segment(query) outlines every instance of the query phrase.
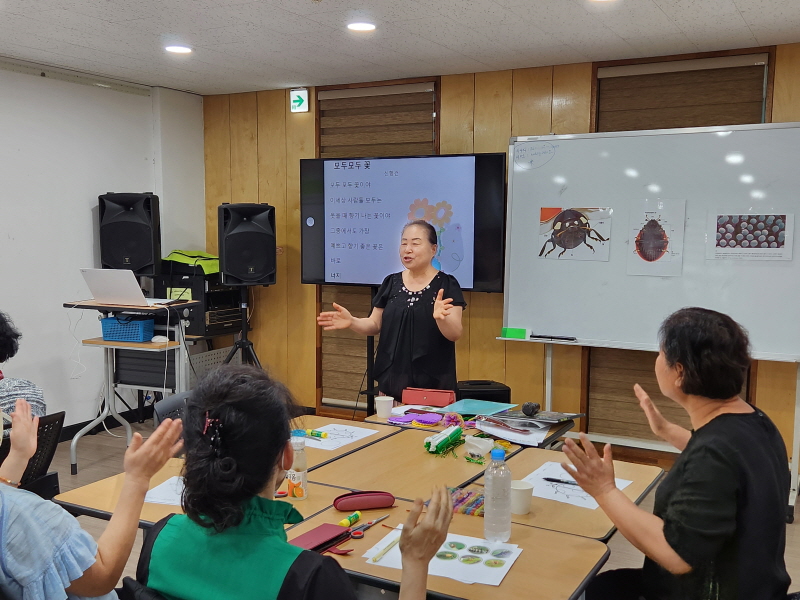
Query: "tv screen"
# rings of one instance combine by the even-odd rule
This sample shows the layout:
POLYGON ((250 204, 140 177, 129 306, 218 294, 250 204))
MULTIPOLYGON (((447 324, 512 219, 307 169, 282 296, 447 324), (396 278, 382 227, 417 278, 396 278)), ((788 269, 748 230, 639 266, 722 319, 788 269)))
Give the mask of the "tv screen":
POLYGON ((464 290, 501 292, 503 288, 505 225, 505 153, 487 153, 482 154, 409 157, 333 159, 301 159, 301 200, 302 282, 316 284, 379 285, 388 274, 403 270, 398 253, 402 227, 410 221, 420 219, 430 222, 437 231, 438 249, 433 263, 435 267, 456 277, 464 290))

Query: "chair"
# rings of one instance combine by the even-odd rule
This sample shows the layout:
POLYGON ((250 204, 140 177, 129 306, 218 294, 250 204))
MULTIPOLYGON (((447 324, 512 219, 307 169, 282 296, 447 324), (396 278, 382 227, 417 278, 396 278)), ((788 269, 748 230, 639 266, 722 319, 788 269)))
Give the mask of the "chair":
POLYGON ((130 577, 124 577, 122 587, 116 590, 119 600, 165 600, 163 596, 156 591, 149 588, 130 577))
MULTIPOLYGON (((60 493, 60 488, 57 471, 48 472, 59 442, 65 418, 65 411, 40 417, 37 435, 37 450, 29 462, 20 482, 21 488, 35 493, 48 500, 60 493)), ((8 456, 10 449, 10 438, 4 438, 0 449, 0 463, 8 456)))
POLYGON ((191 391, 187 391, 168 396, 160 400, 154 404, 154 423, 157 427, 165 418, 176 419, 182 419, 185 410, 186 404, 191 395, 191 391))

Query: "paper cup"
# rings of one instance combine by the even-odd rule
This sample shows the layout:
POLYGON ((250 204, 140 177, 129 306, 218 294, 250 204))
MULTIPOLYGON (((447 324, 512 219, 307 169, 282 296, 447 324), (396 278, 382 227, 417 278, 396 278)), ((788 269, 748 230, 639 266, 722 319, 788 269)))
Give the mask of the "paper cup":
POLYGON ((380 418, 385 418, 387 419, 391 417, 391 412, 394 402, 394 397, 388 396, 376 396, 375 399, 375 403, 377 415, 380 418))
POLYGON ((531 483, 520 480, 515 480, 511 482, 511 513, 521 515, 528 514, 530 511, 533 487, 531 483))

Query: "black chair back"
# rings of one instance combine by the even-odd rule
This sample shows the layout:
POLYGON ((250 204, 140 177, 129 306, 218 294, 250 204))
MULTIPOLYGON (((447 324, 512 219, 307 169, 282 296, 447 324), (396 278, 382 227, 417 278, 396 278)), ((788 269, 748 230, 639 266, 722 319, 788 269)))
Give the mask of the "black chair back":
POLYGON ((176 419, 182 419, 188 399, 191 395, 191 391, 186 391, 165 397, 154 404, 154 420, 156 426, 162 422, 165 418, 176 419))
POLYGON ((58 445, 65 418, 65 411, 40 417, 37 436, 37 450, 29 462, 20 482, 23 489, 28 484, 46 475, 53 459, 58 445))
POLYGON ((130 577, 124 577, 122 588, 118 588, 116 591, 120 600, 165 600, 163 596, 154 590, 145 586, 134 579, 130 577))

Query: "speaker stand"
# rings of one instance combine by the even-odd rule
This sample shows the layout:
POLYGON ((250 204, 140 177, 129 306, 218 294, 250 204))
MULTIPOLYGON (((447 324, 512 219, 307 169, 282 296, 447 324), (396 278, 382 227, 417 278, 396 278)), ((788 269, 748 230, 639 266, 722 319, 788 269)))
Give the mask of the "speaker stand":
POLYGON ((236 340, 231 350, 223 362, 223 364, 229 364, 237 352, 241 350, 241 355, 242 363, 253 365, 259 368, 262 368, 259 360, 255 352, 253 344, 247 337, 248 331, 248 322, 247 318, 249 295, 249 286, 241 286, 240 291, 241 297, 240 301, 242 326, 240 339, 236 340))

